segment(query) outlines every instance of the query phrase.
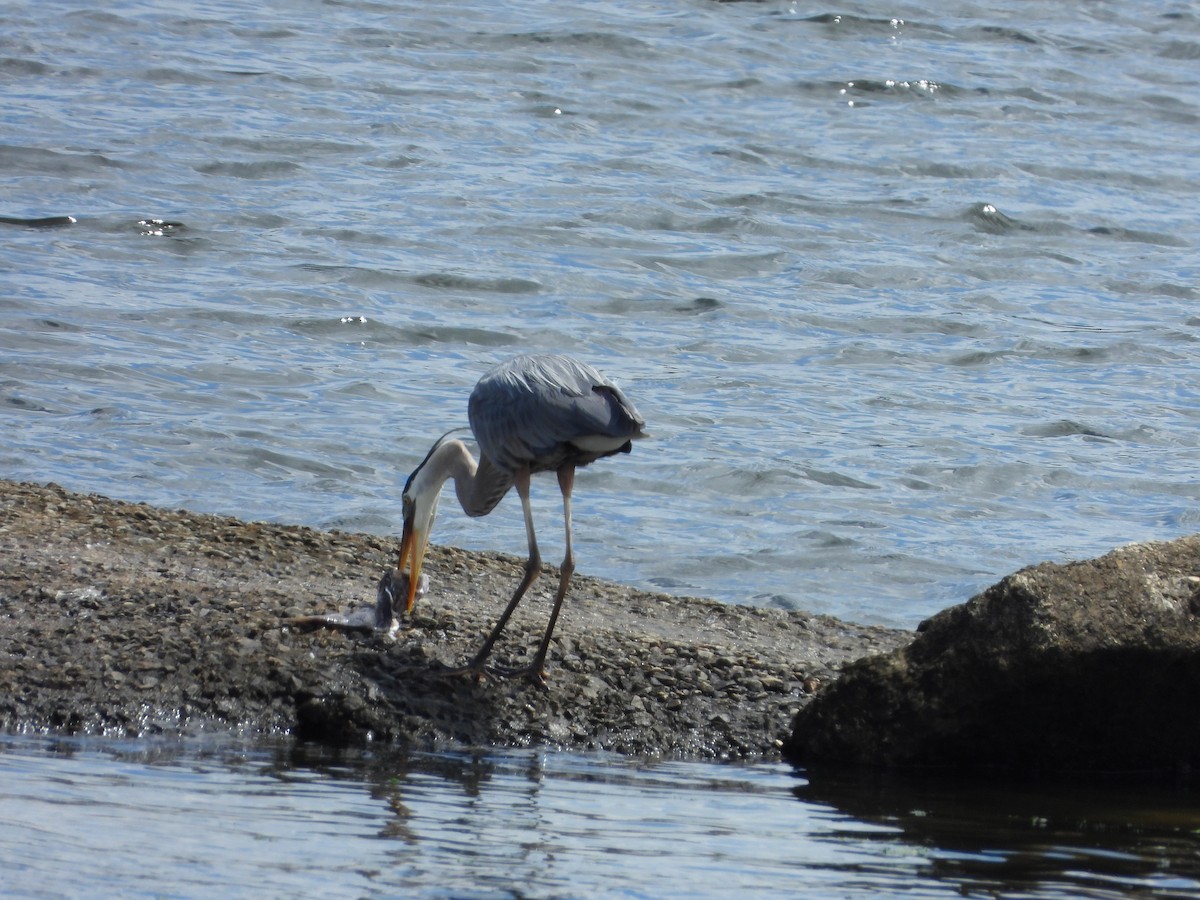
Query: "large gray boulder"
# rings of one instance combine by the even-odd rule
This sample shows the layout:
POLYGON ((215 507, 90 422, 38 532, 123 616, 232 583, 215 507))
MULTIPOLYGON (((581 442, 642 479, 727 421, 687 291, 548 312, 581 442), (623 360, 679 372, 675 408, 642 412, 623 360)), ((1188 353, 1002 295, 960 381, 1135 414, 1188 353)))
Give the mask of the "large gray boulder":
POLYGON ((850 664, 840 679, 797 713, 784 753, 793 763, 832 763, 894 768, 941 766, 959 768, 994 767, 1025 773, 1174 773, 1200 767, 1200 539, 1200 534, 1170 542, 1129 545, 1099 558, 1065 565, 1045 563, 1016 572, 962 605, 945 610, 920 624, 915 640, 897 651, 850 664))

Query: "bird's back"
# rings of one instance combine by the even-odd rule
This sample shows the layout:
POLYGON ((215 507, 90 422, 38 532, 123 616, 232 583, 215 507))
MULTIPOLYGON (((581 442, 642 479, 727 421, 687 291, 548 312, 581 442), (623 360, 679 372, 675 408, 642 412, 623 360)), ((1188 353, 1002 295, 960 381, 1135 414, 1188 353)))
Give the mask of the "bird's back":
POLYGON ((481 452, 494 466, 508 472, 527 466, 534 472, 555 469, 567 461, 582 466, 601 457, 628 450, 630 440, 643 436, 644 420, 623 393, 595 369, 570 357, 557 355, 519 356, 485 373, 472 392, 469 403, 469 420, 481 452))

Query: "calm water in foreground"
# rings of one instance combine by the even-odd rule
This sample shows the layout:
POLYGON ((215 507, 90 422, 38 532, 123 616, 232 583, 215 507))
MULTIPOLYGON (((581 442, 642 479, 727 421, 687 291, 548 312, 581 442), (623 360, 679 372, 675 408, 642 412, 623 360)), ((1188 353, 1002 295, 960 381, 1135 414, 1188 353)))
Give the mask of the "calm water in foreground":
POLYGON ((532 751, 413 755, 379 751, 338 755, 289 745, 114 743, 11 738, 0 741, 0 844, 5 850, 5 894, 44 897, 94 895, 112 890, 124 896, 733 897, 1173 897, 1200 896, 1200 865, 1195 844, 1200 815, 1187 797, 1169 793, 964 786, 940 782, 903 786, 876 782, 815 787, 782 765, 706 765, 532 751))
MULTIPOLYGON (((1026 563, 1099 554, 1117 544, 1200 531, 1197 274, 1200 17, 1191 2, 953 2, 928 4, 578 0, 574 2, 121 2, 0 2, 0 423, 0 475, 244 517, 395 534, 401 481, 438 433, 465 422, 465 395, 484 368, 521 350, 566 350, 598 364, 635 397, 656 439, 580 475, 575 512, 580 570, 652 588, 908 626, 1026 563)), ((311 760, 284 746, 59 744, 20 738, 1 748, 3 889, 16 893, 562 895, 855 895, 1162 896, 1197 892, 1195 803, 1185 797, 849 785, 817 795, 786 768, 636 762, 535 752, 311 760)), ((483 521, 467 521, 445 503, 436 540, 520 553, 524 534, 513 502, 483 521)), ((561 547, 553 486, 543 486, 536 505, 547 557, 561 547)))

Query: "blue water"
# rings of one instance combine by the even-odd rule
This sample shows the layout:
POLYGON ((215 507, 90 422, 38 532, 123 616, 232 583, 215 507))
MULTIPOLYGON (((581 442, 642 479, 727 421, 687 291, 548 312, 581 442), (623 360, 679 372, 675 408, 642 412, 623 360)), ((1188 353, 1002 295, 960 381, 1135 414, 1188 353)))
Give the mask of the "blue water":
MULTIPOLYGON (((1193 3, 1025 3, 811 6, 787 2, 376 3, 125 2, 111 8, 0 2, 0 218, 0 286, 0 474, 157 504, 385 534, 399 531, 401 483, 437 434, 465 422, 465 398, 482 370, 517 351, 568 350, 622 383, 656 438, 580 474, 573 511, 580 571, 667 591, 908 626, 1028 563, 1094 555, 1126 542, 1200 531, 1197 269, 1200 18, 1193 3)), ((525 546, 518 505, 510 500, 484 521, 469 521, 444 503, 435 541, 521 553, 525 546)), ((540 486, 535 507, 545 557, 561 551, 553 481, 540 486)))
POLYGON ((954 790, 926 785, 911 789, 868 781, 823 795, 780 764, 714 765, 536 751, 407 755, 382 749, 338 754, 280 744, 112 742, 11 738, 0 741, 0 841, 5 857, 5 894, 31 897, 120 896, 155 897, 712 897, 1177 897, 1200 896, 1199 811, 1178 795, 991 786, 954 790))
MULTIPOLYGON (((0 473, 174 506, 388 533, 398 531, 401 483, 437 434, 465 422, 465 397, 483 369, 520 350, 567 350, 593 362, 628 389, 657 439, 584 475, 575 508, 581 570, 653 588, 909 625, 1027 563, 1095 554, 1124 543, 1197 531, 1196 225, 1197 17, 1192 6, 1020 4, 828 9, 768 3, 425 4, 129 4, 107 11, 54 3, 4 5, 4 215, 77 217, 70 228, 3 228, 0 378, 7 432, 0 473)), ((443 511, 439 541, 522 552, 518 505, 480 523, 443 511)), ((549 555, 562 543, 552 482, 537 506, 549 555)))

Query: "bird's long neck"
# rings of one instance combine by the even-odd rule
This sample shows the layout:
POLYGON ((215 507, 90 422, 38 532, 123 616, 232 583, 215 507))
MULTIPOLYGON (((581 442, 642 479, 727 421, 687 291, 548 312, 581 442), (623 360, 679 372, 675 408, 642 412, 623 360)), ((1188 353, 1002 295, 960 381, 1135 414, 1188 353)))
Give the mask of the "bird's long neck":
POLYGON ((454 480, 457 499, 464 512, 471 517, 485 516, 494 508, 513 484, 513 473, 498 467, 485 457, 478 463, 462 440, 444 438, 436 444, 410 480, 405 493, 411 488, 419 503, 428 504, 431 519, 442 487, 449 478, 454 480))
POLYGON ((458 502, 468 515, 472 515, 472 509, 476 506, 475 493, 477 465, 476 461, 464 443, 458 440, 446 440, 434 449, 426 461, 420 474, 423 483, 420 493, 430 492, 431 496, 436 497, 446 480, 453 479, 458 502))

